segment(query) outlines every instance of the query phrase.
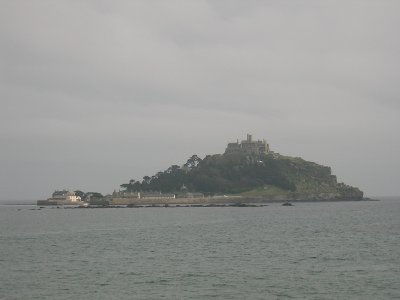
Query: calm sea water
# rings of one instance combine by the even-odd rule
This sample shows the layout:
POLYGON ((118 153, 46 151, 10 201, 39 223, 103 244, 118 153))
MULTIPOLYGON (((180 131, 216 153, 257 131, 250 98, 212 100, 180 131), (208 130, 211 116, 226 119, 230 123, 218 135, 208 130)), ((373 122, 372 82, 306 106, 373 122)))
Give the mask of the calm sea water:
POLYGON ((256 208, 157 208, 106 209, 55 209, 29 210, 29 206, 0 206, 0 299, 366 299, 400 299, 400 198, 375 202, 300 203, 292 207, 284 207, 279 204, 256 208))

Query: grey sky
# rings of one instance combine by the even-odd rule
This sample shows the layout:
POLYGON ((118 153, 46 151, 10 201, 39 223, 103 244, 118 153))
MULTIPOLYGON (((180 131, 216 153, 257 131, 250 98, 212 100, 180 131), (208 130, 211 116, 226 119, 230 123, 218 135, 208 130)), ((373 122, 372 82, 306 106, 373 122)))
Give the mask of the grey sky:
POLYGON ((192 154, 204 155, 223 152, 227 141, 243 138, 248 131, 256 137, 268 139, 272 150, 330 166, 340 181, 359 187, 369 195, 398 195, 400 138, 400 89, 398 73, 400 69, 400 1, 200 1, 72 1, 34 1, 0 0, 0 200, 36 199, 45 198, 56 189, 65 188, 106 193, 118 188, 119 184, 153 174, 173 164, 182 164, 192 154))

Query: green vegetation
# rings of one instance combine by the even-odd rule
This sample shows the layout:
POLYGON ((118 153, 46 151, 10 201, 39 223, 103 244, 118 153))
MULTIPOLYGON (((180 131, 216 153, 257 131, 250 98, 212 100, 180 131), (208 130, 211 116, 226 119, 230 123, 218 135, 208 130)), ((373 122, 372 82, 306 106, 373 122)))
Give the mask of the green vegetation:
POLYGON ((77 191, 74 191, 75 195, 81 197, 82 200, 86 200, 92 198, 103 198, 103 195, 101 193, 95 192, 85 192, 79 190, 75 190, 77 191))
POLYGON ((153 191, 160 191, 164 193, 176 193, 180 191, 183 185, 191 192, 200 192, 206 195, 225 194, 239 194, 250 197, 258 197, 276 195, 303 195, 307 194, 330 195, 329 197, 346 198, 362 198, 363 194, 360 190, 341 183, 337 183, 336 176, 332 175, 329 167, 323 166, 297 158, 283 156, 276 153, 257 155, 251 155, 239 154, 209 155, 202 159, 195 155, 191 156, 183 166, 173 165, 166 170, 150 177, 145 175, 142 181, 131 180, 121 186, 126 192, 153 191))

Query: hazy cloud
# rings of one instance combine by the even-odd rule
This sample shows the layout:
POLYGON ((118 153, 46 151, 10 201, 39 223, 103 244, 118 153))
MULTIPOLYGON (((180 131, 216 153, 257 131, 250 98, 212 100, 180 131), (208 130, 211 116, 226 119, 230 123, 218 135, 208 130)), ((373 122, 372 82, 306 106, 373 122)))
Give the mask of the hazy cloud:
POLYGON ((400 44, 397 31, 400 26, 399 1, 109 1, 37 1, 5 0, 0 3, 0 127, 1 153, 0 161, 1 199, 44 198, 56 188, 77 188, 109 192, 132 177, 137 179, 183 161, 194 152, 200 155, 224 151, 225 143, 251 132, 258 138, 268 138, 273 150, 330 165, 341 180, 360 187, 369 194, 397 194, 397 171, 400 166, 397 156, 400 147, 399 88, 398 79, 400 44))

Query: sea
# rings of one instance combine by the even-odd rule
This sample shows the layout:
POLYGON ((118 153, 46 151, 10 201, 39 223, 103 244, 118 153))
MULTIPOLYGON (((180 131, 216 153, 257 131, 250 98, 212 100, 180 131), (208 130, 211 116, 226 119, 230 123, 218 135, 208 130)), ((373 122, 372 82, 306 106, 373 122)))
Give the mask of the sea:
POLYGON ((77 209, 47 208, 36 210, 36 206, 18 205, 0 205, 0 299, 221 299, 400 299, 400 198, 385 198, 380 201, 296 203, 288 207, 275 202, 265 207, 161 207, 135 208, 77 209))

